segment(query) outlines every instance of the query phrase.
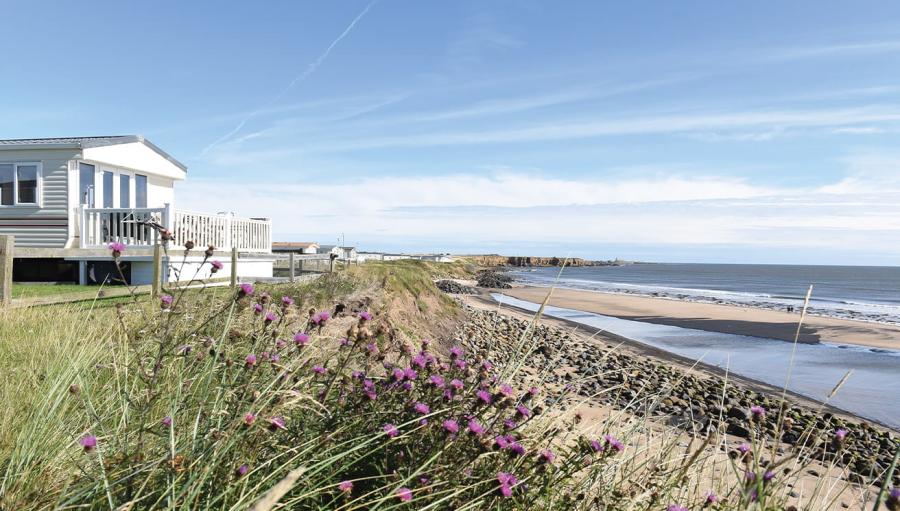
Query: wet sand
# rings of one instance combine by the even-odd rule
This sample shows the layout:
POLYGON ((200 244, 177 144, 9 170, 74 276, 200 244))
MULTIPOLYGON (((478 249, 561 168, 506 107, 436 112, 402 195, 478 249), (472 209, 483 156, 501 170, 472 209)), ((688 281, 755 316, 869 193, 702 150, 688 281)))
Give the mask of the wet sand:
MULTIPOLYGON (((709 331, 793 341, 801 314, 727 305, 699 303, 647 297, 594 292, 558 288, 553 290, 549 305, 637 321, 709 331)), ((820 342, 863 346, 883 349, 900 350, 900 327, 860 321, 807 316, 801 329, 799 342, 810 344, 820 342)), ((525 301, 541 303, 547 295, 549 288, 525 286, 497 291, 525 301)))

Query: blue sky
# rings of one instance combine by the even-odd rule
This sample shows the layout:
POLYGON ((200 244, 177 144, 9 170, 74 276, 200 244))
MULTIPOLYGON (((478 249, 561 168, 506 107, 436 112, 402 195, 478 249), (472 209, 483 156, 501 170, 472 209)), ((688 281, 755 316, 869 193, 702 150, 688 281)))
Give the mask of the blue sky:
POLYGON ((898 264, 900 259, 900 5, 895 2, 756 2, 739 10, 724 2, 421 2, 389 0, 374 2, 33 2, 3 1, 5 36, 0 42, 7 77, 0 84, 0 138, 141 133, 191 167, 188 179, 177 188, 177 208, 273 217, 276 239, 334 242, 342 233, 348 242, 367 249, 512 253, 674 261, 898 264))

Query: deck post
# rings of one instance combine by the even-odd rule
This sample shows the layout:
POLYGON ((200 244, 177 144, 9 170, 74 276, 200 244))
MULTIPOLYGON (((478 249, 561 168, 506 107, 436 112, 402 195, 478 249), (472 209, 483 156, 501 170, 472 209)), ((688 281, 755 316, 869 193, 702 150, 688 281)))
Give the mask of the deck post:
POLYGON ((154 245, 153 254, 153 268, 152 273, 153 277, 151 288, 151 297, 157 297, 160 291, 162 276, 161 268, 162 252, 162 245, 158 243, 154 245))
POLYGON ((295 281, 295 255, 292 251, 289 255, 289 282, 292 283, 295 281))
POLYGON ((11 300, 12 292, 12 277, 14 246, 14 236, 10 235, 0 235, 0 305, 8 305, 11 300))
POLYGON ((237 248, 232 246, 231 253, 231 286, 236 288, 237 284, 238 276, 237 272, 238 256, 237 248))

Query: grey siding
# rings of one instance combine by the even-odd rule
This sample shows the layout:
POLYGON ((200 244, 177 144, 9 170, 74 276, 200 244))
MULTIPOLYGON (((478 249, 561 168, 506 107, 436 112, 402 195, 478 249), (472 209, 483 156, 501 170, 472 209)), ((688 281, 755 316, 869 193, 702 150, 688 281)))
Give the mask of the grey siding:
POLYGON ((42 207, 0 207, 0 234, 15 235, 16 246, 25 247, 64 247, 68 239, 69 202, 68 197, 68 162, 79 157, 80 153, 74 149, 66 149, 4 150, 0 149, 0 162, 33 161, 40 161, 42 165, 42 207))

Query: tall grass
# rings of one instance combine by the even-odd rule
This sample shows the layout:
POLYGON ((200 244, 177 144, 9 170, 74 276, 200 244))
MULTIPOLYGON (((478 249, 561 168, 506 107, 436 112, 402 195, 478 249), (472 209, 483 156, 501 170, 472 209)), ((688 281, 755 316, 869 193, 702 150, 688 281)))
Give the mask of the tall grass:
POLYGON ((436 291, 421 266, 402 264, 369 266, 300 286, 217 288, 177 293, 158 302, 145 299, 102 309, 55 307, 24 309, 0 313, 0 363, 5 377, 0 393, 7 405, 0 416, 0 509, 273 509, 665 509, 671 506, 724 509, 783 509, 790 499, 787 484, 799 473, 768 475, 780 461, 764 459, 764 436, 752 422, 759 444, 734 459, 714 454, 724 444, 721 435, 689 442, 675 429, 652 427, 645 421, 616 413, 596 422, 581 421, 562 405, 567 390, 512 385, 535 341, 522 337, 516 345, 516 356, 491 359, 414 337, 395 323, 411 316, 437 320, 455 314, 453 303, 436 291), (403 306, 396 294, 404 293, 416 304, 399 315, 392 308, 403 306))

